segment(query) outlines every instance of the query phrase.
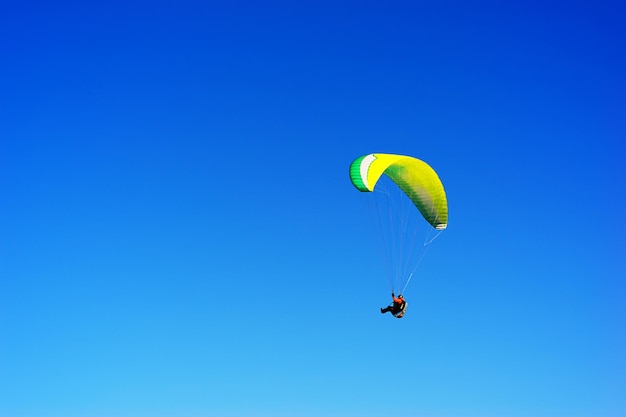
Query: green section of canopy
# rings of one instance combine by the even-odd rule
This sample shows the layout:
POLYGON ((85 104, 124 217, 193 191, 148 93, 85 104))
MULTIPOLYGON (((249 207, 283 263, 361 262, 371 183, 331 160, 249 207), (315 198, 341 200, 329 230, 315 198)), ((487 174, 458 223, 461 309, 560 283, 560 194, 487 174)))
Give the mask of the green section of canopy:
POLYGON ((350 177, 354 186, 362 192, 373 192, 377 182, 383 174, 390 178, 408 197, 415 205, 425 219, 438 231, 447 228, 448 216, 447 200, 444 188, 436 172, 426 163, 418 159, 408 156, 389 154, 369 154, 358 158, 350 165, 350 177))

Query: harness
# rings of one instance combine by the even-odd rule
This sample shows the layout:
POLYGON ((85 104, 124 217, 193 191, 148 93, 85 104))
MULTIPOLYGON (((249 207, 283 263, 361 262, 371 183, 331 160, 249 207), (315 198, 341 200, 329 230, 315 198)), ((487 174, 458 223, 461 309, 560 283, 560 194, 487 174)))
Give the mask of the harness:
POLYGON ((406 311, 408 304, 406 301, 402 301, 402 302, 396 312, 392 310, 392 315, 397 318, 402 318, 404 315, 406 311))

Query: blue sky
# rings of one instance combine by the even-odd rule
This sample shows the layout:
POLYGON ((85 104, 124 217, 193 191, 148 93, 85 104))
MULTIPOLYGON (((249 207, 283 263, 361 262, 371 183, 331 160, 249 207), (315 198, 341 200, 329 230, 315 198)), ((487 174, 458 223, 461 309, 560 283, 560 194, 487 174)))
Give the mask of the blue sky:
POLYGON ((201 2, 3 3, 0 19, 0 414, 15 417, 379 416, 400 406, 404 415, 425 417, 554 416, 622 416, 626 414, 626 307, 625 135, 626 89, 626 9, 617 2, 425 3, 421 2, 201 2), (370 152, 404 153, 425 160, 437 170, 449 195, 450 227, 433 245, 406 293, 412 307, 402 320, 380 315, 378 308, 390 301, 384 267, 374 241, 373 224, 347 174, 352 159, 370 152))

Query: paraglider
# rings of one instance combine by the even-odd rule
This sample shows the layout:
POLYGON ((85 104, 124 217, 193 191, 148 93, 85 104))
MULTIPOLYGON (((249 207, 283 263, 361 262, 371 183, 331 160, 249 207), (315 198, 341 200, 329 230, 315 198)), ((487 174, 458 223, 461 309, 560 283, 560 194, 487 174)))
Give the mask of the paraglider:
POLYGON ((408 303, 404 299, 403 295, 399 294, 397 298, 392 291, 391 297, 392 295, 393 302, 388 307, 379 309, 383 315, 388 312, 391 312, 394 317, 398 318, 402 318, 405 314, 408 303))
POLYGON ((402 296, 395 297, 394 293, 403 294, 431 243, 448 227, 448 207, 446 194, 442 182, 434 169, 424 162, 416 158, 404 155, 374 153, 359 157, 351 163, 349 172, 352 184, 361 192, 367 193, 366 197, 370 210, 381 236, 381 244, 388 266, 388 277, 392 291, 393 303, 385 309, 381 309, 381 313, 390 312, 397 318, 403 317, 406 311, 407 304, 402 296))

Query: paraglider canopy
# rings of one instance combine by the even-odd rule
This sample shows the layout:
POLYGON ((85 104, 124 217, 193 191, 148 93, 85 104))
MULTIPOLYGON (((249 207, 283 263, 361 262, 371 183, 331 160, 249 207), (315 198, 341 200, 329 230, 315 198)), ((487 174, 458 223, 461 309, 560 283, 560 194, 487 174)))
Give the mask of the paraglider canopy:
POLYGON ((443 230, 447 227, 448 213, 447 200, 443 185, 435 171, 427 164, 419 159, 408 156, 389 154, 368 154, 356 159, 350 166, 350 177, 353 184, 357 189, 363 192, 373 192, 380 178, 384 174, 392 180, 406 195, 415 205, 422 215, 431 226, 438 230, 443 230))

